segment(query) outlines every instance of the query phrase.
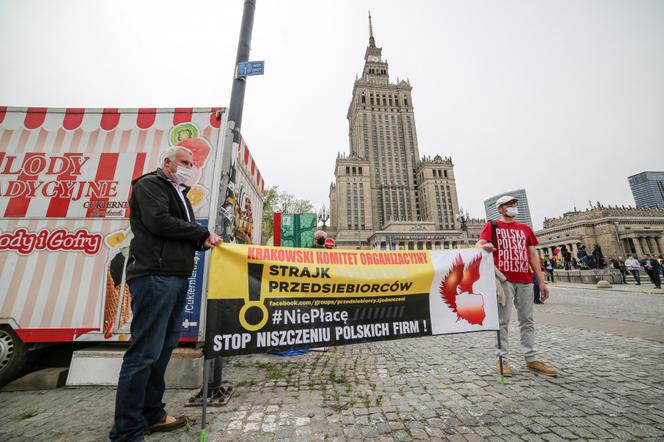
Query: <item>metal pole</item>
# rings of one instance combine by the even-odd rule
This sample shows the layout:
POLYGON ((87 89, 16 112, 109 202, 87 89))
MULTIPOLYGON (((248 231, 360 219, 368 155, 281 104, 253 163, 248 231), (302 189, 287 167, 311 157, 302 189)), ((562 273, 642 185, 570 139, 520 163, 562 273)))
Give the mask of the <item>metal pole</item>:
POLYGON ((253 24, 256 0, 245 0, 236 57, 236 62, 234 70, 234 76, 228 113, 228 125, 232 133, 231 139, 224 143, 221 164, 222 175, 219 186, 220 204, 216 219, 215 227, 218 233, 223 237, 225 241, 228 239, 225 235, 225 220, 223 207, 232 173, 231 166, 231 156, 233 152, 233 143, 240 143, 241 125, 246 84, 246 77, 237 77, 237 65, 241 62, 248 61, 249 56, 253 24))
POLYGON ((203 398, 202 407, 201 425, 200 442, 206 442, 206 422, 207 406, 208 400, 207 398, 208 388, 209 366, 210 360, 204 360, 203 373, 203 391, 202 400, 203 398))
MULTIPOLYGON (((256 0, 245 0, 244 5, 234 71, 234 76, 228 113, 228 125, 232 133, 232 139, 225 143, 223 147, 221 166, 222 174, 219 189, 220 201, 225 201, 232 173, 231 168, 231 156, 233 152, 233 143, 240 143, 241 124, 246 84, 246 77, 236 77, 238 63, 248 61, 250 49, 256 0)), ((221 388, 222 376, 222 359, 218 357, 213 359, 212 376, 213 382, 211 394, 214 398, 214 392, 221 388)), ((225 240, 229 240, 226 236, 225 219, 223 210, 219 210, 216 217, 215 229, 225 240)), ((207 377, 203 387, 206 392, 203 397, 204 405, 207 400, 207 377)), ((222 209, 224 203, 220 203, 218 208, 222 209)))
MULTIPOLYGON (((235 67, 241 62, 248 62, 250 50, 255 8, 256 0, 245 0, 244 5, 240 34, 237 51, 235 67)), ((245 89, 246 87, 246 77, 236 77, 234 79, 231 94, 231 99, 229 109, 229 120, 235 123, 233 130, 233 142, 239 142, 242 118, 245 89)))

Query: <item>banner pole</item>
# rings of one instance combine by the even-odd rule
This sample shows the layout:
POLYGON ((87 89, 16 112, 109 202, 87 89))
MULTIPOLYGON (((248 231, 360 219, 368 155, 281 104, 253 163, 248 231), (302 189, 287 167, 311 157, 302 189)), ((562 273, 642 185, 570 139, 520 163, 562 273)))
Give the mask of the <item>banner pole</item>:
POLYGON ((501 344, 500 333, 500 329, 498 329, 497 332, 497 337, 499 353, 498 355, 499 357, 500 382, 500 384, 504 385, 505 384, 504 380, 503 363, 503 357, 501 351, 502 349, 501 344))
POLYGON ((202 399, 203 399, 202 406, 201 425, 200 442, 206 442, 206 420, 208 397, 207 399, 208 388, 209 366, 209 360, 204 359, 203 374, 203 392, 202 399))

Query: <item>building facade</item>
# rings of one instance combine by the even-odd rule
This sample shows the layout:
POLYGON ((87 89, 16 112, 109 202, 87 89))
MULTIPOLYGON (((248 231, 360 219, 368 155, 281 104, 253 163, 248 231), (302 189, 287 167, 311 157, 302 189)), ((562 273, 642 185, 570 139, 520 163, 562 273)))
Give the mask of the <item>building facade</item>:
POLYGON ((369 15, 369 44, 366 48, 362 75, 354 83, 347 117, 349 124, 349 153, 337 156, 334 170, 335 178, 329 189, 330 207, 330 233, 339 248, 425 249, 458 247, 469 242, 460 228, 458 199, 452 159, 439 156, 420 158, 415 121, 411 84, 405 80, 390 81, 388 63, 383 59, 382 48, 376 46, 371 19, 369 15))
POLYGON ((519 212, 516 218, 517 221, 527 224, 532 228, 533 226, 527 196, 525 189, 518 189, 511 191, 502 193, 494 196, 484 201, 486 215, 488 220, 496 220, 500 219, 500 215, 497 210, 496 206, 496 202, 501 196, 509 195, 517 198, 518 200, 517 205, 519 212))
POLYGON ((637 208, 664 208, 664 171, 647 171, 628 177, 628 180, 635 202, 637 208))
POLYGON ((540 256, 551 255, 554 249, 565 247, 575 256, 581 245, 585 245, 589 254, 595 244, 600 246, 604 255, 609 257, 624 256, 631 254, 640 257, 647 253, 653 255, 664 254, 664 209, 642 209, 630 207, 606 207, 599 205, 584 211, 569 212, 558 218, 544 220, 544 229, 535 232, 539 242, 537 249, 540 256))

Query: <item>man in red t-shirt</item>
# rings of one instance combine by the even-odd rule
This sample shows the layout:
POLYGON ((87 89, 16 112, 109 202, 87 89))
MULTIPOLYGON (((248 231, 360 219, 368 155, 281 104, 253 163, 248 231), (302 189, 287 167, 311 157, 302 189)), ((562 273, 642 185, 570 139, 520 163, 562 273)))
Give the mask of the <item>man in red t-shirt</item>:
MULTIPOLYGON (((491 221, 486 224, 476 245, 488 252, 493 252, 495 268, 504 275, 505 279, 501 284, 505 296, 504 303, 498 305, 500 328, 500 345, 497 350, 497 356, 502 356, 504 376, 512 376, 512 371, 508 361, 508 328, 513 303, 517 311, 522 344, 527 367, 544 375, 557 376, 556 369, 536 360, 533 312, 534 304, 531 267, 540 285, 540 298, 543 302, 550 296, 540 268, 540 260, 535 248, 538 243, 536 238, 529 226, 514 220, 518 213, 517 198, 507 195, 498 199, 496 206, 501 218, 496 222, 495 233, 496 238, 493 238, 494 229, 491 221)), ((496 369, 500 373, 500 362, 496 362, 496 369)))

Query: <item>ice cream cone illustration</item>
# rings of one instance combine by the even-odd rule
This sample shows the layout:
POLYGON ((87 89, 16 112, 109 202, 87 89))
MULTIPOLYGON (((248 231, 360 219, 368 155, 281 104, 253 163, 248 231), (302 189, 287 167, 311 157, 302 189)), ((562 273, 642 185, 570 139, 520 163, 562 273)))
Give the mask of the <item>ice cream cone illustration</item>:
POLYGON ((125 230, 121 231, 114 232, 106 236, 105 239, 106 244, 109 248, 114 249, 124 241, 126 237, 125 230))
POLYGON ((205 201, 205 197, 206 191, 202 186, 198 185, 193 185, 195 186, 191 187, 187 194, 187 197, 192 205, 193 208, 197 208, 200 205, 205 201))

